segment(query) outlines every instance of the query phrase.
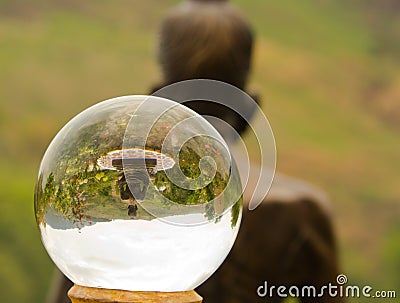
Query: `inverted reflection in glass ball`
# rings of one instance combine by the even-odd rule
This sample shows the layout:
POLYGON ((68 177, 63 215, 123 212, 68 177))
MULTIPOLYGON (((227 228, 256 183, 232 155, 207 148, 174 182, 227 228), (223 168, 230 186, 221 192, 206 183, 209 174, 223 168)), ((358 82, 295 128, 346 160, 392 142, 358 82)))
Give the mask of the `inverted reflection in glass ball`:
POLYGON ((126 96, 104 101, 84 111, 71 120, 54 138, 42 159, 35 194, 35 213, 43 242, 50 256, 63 273, 75 283, 83 286, 144 291, 180 291, 193 289, 209 277, 225 259, 236 237, 241 217, 241 188, 239 175, 224 141, 213 127, 203 118, 184 106, 166 99, 144 96, 126 96))

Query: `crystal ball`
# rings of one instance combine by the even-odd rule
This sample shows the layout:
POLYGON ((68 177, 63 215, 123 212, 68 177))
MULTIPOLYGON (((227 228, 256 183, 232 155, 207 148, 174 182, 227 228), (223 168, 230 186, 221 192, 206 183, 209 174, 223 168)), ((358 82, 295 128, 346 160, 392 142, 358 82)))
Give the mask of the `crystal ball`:
POLYGON ((42 159, 35 191, 35 213, 43 244, 52 260, 63 273, 76 284, 89 287, 138 291, 184 291, 194 289, 209 277, 225 259, 235 240, 241 220, 242 208, 242 189, 239 174, 225 142, 217 131, 202 117, 185 106, 167 99, 151 96, 124 96, 101 102, 83 111, 66 124, 51 142, 42 159))

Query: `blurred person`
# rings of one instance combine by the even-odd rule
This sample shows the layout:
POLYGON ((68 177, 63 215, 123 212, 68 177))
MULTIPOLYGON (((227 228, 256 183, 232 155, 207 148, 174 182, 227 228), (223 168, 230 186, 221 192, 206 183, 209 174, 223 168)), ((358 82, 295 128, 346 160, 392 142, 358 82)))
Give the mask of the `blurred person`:
MULTIPOLYGON (((325 193, 304 181, 276 173, 272 186, 266 198, 254 211, 249 211, 247 205, 251 196, 247 188, 254 188, 258 175, 250 173, 249 184, 244 193, 244 204, 242 224, 236 241, 228 257, 218 270, 205 282, 197 290, 206 303, 236 303, 279 302, 284 300, 274 292, 274 296, 259 297, 256 290, 267 281, 269 286, 300 286, 310 286, 321 287, 330 283, 335 284, 338 273, 338 258, 329 205, 325 193)), ((224 81, 245 91, 250 68, 254 36, 252 29, 235 7, 225 0, 188 0, 173 9, 162 23, 160 32, 159 57, 163 75, 163 83, 153 88, 153 92, 163 86, 184 80, 202 78, 224 81)), ((247 130, 247 123, 239 114, 219 104, 200 101, 194 101, 184 104, 202 115, 215 116, 227 122, 241 135, 247 130)), ((69 302, 65 293, 73 284, 65 278, 56 278, 48 302, 69 302)), ((317 298, 307 297, 300 298, 301 302, 341 302, 342 298, 331 298, 325 291, 325 296, 317 298)), ((235 158, 240 170, 248 164, 242 158, 235 158)), ((230 134, 222 132, 223 138, 230 140, 230 134)), ((257 95, 250 94, 257 101, 257 95)), ((254 110, 249 103, 249 111, 254 110)))
MULTIPOLYGON (((283 299, 276 295, 272 298, 257 296, 257 288, 267 280, 269 286, 310 286, 321 287, 330 283, 335 284, 338 273, 338 257, 329 204, 325 193, 306 182, 277 173, 269 193, 260 206, 253 211, 247 210, 251 194, 248 189, 255 188, 258 177, 257 171, 261 168, 251 167, 248 183, 244 193, 243 221, 236 241, 232 250, 223 264, 207 281, 198 288, 198 292, 205 298, 205 302, 218 303, 278 302, 283 299)), ((226 0, 189 0, 182 3, 170 12, 161 25, 158 55, 164 81, 159 87, 185 80, 202 78, 223 81, 245 91, 250 70, 254 36, 251 27, 237 9, 226 0)), ((246 131, 247 123, 239 114, 221 104, 204 101, 191 101, 184 104, 202 115, 214 116, 227 122, 241 135, 246 131)), ((301 302, 341 302, 341 298, 330 298, 326 292, 322 298, 301 298, 301 302)), ((244 172, 247 165, 246 159, 235 158, 240 172, 244 172)), ((220 130, 227 141, 233 138, 228 131, 220 130)), ((248 94, 258 101, 258 96, 254 92, 248 94)), ((247 104, 250 111, 255 109, 253 105, 247 104)))

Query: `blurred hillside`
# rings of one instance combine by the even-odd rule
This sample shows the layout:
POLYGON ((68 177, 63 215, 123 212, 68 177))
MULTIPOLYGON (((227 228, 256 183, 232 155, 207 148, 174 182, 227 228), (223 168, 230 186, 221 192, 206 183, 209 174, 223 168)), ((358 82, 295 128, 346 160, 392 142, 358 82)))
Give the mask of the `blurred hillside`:
MULTIPOLYGON (((278 152, 278 170, 310 181, 326 190, 331 197, 343 263, 343 270, 352 284, 368 284, 377 289, 396 289, 400 296, 400 139, 400 3, 396 0, 308 0, 300 1, 278 0, 238 0, 232 2, 238 5, 253 25, 258 36, 250 86, 260 92, 263 107, 275 132, 278 152)), ((33 190, 40 159, 50 141, 62 126, 75 115, 92 104, 119 95, 146 94, 149 87, 161 79, 156 60, 157 29, 160 19, 176 1, 102 0, 91 1, 65 0, 40 0, 29 2, 18 0, 0 0, 0 162, 3 172, 0 176, 0 291, 4 302, 43 302, 53 267, 40 241, 33 214, 33 190)))

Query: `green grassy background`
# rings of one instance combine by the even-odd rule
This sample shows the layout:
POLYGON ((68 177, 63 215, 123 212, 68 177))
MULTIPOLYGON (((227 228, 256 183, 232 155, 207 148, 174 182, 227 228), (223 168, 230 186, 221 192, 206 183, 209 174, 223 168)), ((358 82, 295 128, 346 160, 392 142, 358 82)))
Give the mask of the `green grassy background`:
MULTIPOLYGON (((341 255, 342 269, 352 284, 369 284, 376 289, 395 289, 400 294, 400 65, 400 4, 395 0, 323 0, 290 1, 286 0, 233 0, 247 16, 258 34, 250 86, 260 92, 263 107, 275 132, 278 152, 278 170, 310 181, 326 190, 331 198, 341 255)), ((42 246, 33 216, 33 190, 40 160, 49 142, 62 126, 77 113, 95 103, 115 96, 147 93, 149 87, 161 79, 156 59, 157 29, 161 16, 178 1, 100 0, 82 1, 74 0, 38 1, 0 0, 0 167, 0 292, 3 302, 40 302, 44 300, 53 269, 52 264, 42 246)))

